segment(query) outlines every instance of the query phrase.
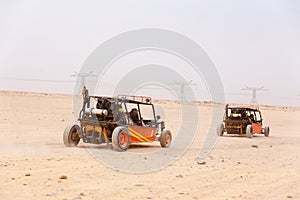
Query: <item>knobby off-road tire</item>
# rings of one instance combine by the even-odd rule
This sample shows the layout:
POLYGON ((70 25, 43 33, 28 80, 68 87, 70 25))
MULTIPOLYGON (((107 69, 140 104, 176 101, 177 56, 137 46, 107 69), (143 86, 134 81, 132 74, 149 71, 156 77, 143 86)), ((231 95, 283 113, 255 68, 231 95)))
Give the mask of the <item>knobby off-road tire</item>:
POLYGON ((71 124, 69 125, 65 128, 63 136, 63 140, 64 144, 68 147, 77 146, 80 140, 79 134, 80 128, 77 124, 71 124))
POLYGON ((252 125, 247 125, 246 130, 246 137, 248 138, 252 138, 253 136, 253 129, 252 125))
POLYGON ((267 125, 265 128, 264 126, 264 133, 265 137, 269 137, 270 129, 267 125))
POLYGON ((224 128, 224 123, 221 123, 217 128, 217 135, 219 136, 223 136, 224 135, 224 131, 225 127, 224 128))
POLYGON ((159 139, 161 147, 166 148, 167 148, 171 145, 172 139, 172 135, 170 131, 168 130, 164 130, 161 134, 161 135, 159 139))
POLYGON ((125 127, 116 127, 113 132, 112 135, 112 146, 114 150, 119 151, 125 151, 129 148, 130 142, 130 135, 128 129, 125 127))

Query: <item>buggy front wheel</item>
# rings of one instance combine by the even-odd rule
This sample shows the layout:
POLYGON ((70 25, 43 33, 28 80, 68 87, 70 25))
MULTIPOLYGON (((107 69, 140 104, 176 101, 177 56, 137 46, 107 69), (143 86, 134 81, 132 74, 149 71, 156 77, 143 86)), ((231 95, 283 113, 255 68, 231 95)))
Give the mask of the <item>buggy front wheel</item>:
POLYGON ((170 131, 168 130, 164 130, 161 134, 160 138, 159 139, 161 147, 167 148, 171 145, 172 139, 172 135, 170 131))
POLYGON ((247 125, 246 130, 246 137, 251 138, 253 137, 253 129, 252 125, 247 125))
POLYGON ((129 148, 130 142, 130 135, 128 129, 125 127, 116 127, 113 132, 112 135, 112 145, 114 150, 119 151, 125 151, 129 148))
POLYGON ((267 126, 265 127, 264 128, 264 133, 265 137, 268 137, 270 132, 270 128, 267 126))

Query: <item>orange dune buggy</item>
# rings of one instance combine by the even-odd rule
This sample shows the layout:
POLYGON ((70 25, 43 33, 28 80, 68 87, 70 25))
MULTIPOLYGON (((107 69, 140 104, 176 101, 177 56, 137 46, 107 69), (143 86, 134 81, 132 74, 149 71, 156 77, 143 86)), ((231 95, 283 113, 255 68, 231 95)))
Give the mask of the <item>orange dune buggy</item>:
POLYGON ((169 147, 172 141, 172 135, 170 131, 165 129, 165 125, 164 121, 159 121, 160 115, 156 116, 155 108, 150 97, 121 95, 117 97, 89 96, 88 91, 84 86, 83 91, 83 106, 79 115, 78 124, 71 124, 67 126, 64 132, 63 137, 64 144, 67 146, 76 146, 79 142, 81 138, 84 143, 100 144, 104 143, 108 144, 111 143, 114 150, 119 151, 126 151, 131 143, 151 142, 158 141, 160 142, 161 147, 169 147))
POLYGON ((226 105, 225 110, 224 118, 223 121, 217 129, 218 135, 222 136, 225 132, 228 134, 233 134, 246 135, 246 137, 251 138, 253 137, 253 134, 263 134, 267 137, 268 137, 270 132, 270 128, 267 126, 263 127, 261 112, 257 109, 256 108, 242 107, 232 106, 226 105))

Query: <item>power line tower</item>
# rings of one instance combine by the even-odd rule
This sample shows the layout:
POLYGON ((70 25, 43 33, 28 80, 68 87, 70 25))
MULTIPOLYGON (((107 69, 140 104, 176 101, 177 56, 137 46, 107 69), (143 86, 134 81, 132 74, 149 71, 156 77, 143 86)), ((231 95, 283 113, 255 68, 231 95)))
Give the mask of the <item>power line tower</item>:
POLYGON ((241 89, 241 90, 245 90, 250 91, 252 92, 252 96, 250 102, 250 104, 257 104, 257 92, 260 91, 269 91, 263 87, 265 86, 257 87, 250 87, 246 86, 246 87, 241 89))
POLYGON ((83 86, 86 86, 86 79, 89 77, 95 77, 96 75, 91 74, 94 72, 92 71, 91 71, 87 73, 79 73, 75 71, 75 73, 69 76, 74 77, 80 77, 81 79, 81 87, 79 88, 83 88, 83 86))
POLYGON ((186 82, 188 81, 184 81, 180 82, 174 81, 174 83, 170 83, 170 85, 178 85, 180 88, 180 94, 179 98, 182 103, 185 99, 185 87, 188 86, 195 86, 196 84, 192 82, 194 81, 190 80, 190 81, 186 82))

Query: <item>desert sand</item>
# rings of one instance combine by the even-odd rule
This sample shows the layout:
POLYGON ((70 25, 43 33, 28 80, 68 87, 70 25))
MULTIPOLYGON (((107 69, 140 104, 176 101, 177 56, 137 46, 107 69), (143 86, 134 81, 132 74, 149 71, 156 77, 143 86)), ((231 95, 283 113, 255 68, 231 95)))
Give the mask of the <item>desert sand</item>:
MULTIPOLYGON (((87 151, 88 147, 81 142, 77 147, 65 147, 62 140, 63 131, 68 124, 74 121, 72 114, 72 95, 66 95, 8 92, 2 91, 0 95, 0 199, 160 199, 300 199, 300 108, 260 106, 265 122, 271 128, 270 137, 260 135, 250 139, 244 137, 232 136, 219 137, 215 146, 202 163, 197 162, 196 158, 203 139, 210 125, 210 116, 211 104, 199 104, 200 124, 194 143, 180 159, 168 167, 154 172, 141 174, 134 174, 117 171, 106 166, 97 160, 87 151)), ((174 114, 167 114, 174 111, 177 103, 167 102, 161 102, 157 104, 166 110, 166 124, 175 134, 178 129, 178 115, 174 114)), ((127 151, 132 152, 141 152, 159 148, 159 143, 142 146, 133 146, 127 151)), ((104 152, 111 149, 98 148, 97 151, 104 152)))

